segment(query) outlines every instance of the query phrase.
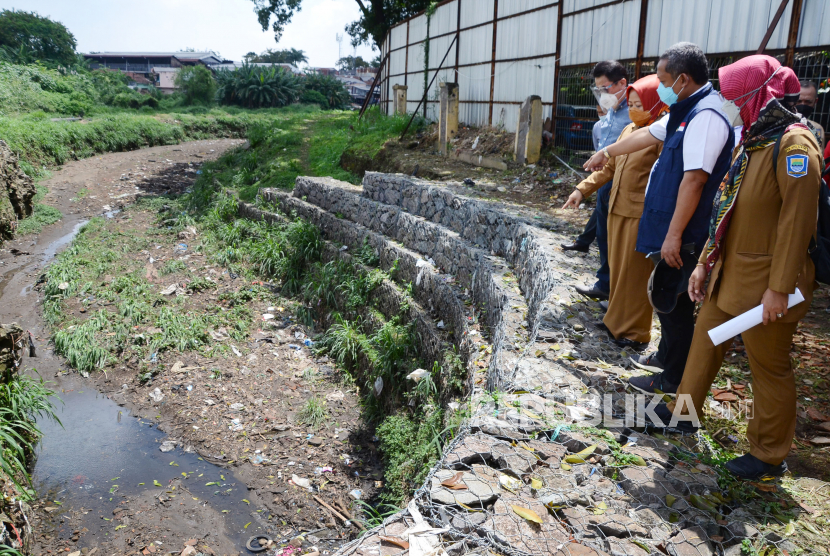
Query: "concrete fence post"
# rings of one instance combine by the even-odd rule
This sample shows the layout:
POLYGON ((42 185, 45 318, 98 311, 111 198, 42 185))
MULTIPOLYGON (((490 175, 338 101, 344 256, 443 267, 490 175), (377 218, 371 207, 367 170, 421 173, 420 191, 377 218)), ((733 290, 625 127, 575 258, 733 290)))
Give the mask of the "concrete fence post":
POLYGON ((519 116, 514 147, 514 160, 522 164, 534 164, 539 161, 541 154, 543 122, 541 97, 534 95, 527 98, 519 108, 519 116))
POLYGON ((457 136, 459 124, 459 89, 457 83, 440 83, 440 90, 439 134, 439 149, 441 154, 445 156, 448 154, 448 143, 457 136))
POLYGON ((394 115, 405 115, 407 112, 407 94, 408 86, 404 85, 393 85, 394 97, 394 115))

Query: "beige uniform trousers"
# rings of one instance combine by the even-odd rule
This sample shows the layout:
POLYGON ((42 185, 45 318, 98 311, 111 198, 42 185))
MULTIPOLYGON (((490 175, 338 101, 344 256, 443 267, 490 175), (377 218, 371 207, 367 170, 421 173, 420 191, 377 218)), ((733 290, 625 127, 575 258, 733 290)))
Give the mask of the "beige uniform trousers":
POLYGON ((608 217, 608 256, 610 271, 609 307, 603 321, 616 339, 626 338, 638 342, 647 343, 651 340, 652 310, 647 291, 649 278, 654 268, 653 263, 643 254, 635 251, 640 218, 633 218, 611 213, 608 217))
MULTIPOLYGON (((796 387, 790 359, 790 348, 798 322, 776 322, 765 325, 758 325, 742 334, 751 370, 754 414, 748 425, 747 436, 750 443, 750 453, 763 462, 774 465, 780 464, 789 453, 794 435, 796 422, 796 387)), ((678 397, 684 394, 690 395, 699 417, 711 385, 720 369, 727 351, 732 344, 731 340, 715 347, 707 332, 734 317, 721 310, 717 304, 717 292, 703 304, 697 319, 693 340, 682 381, 678 389, 678 397)))

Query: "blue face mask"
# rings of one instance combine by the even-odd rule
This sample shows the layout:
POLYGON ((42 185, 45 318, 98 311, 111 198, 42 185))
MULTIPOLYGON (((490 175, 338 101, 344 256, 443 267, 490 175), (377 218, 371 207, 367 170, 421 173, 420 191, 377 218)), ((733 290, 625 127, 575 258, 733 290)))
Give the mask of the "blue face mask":
MULTIPOLYGON (((658 86, 657 93, 663 103, 664 103, 668 106, 671 106, 677 102, 679 93, 674 93, 673 88, 679 79, 679 75, 671 87, 667 87, 662 84, 662 81, 658 86)), ((681 89, 681 94, 684 89, 681 89)))

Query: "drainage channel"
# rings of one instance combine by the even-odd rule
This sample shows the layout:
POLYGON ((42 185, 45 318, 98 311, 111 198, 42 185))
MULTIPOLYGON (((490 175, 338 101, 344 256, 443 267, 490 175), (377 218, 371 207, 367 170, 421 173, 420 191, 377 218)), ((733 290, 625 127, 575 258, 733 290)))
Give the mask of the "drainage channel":
POLYGON ((55 405, 61 425, 43 418, 38 423, 45 436, 37 450, 33 478, 40 505, 49 517, 40 521, 35 542, 44 549, 72 542, 76 549, 96 547, 120 537, 122 546, 131 545, 130 534, 136 538, 139 528, 157 533, 157 551, 178 553, 183 547, 164 543, 171 537, 192 537, 204 542, 207 536, 213 547, 221 553, 244 553, 247 539, 269 529, 266 512, 258 513, 246 486, 229 471, 179 447, 167 452, 159 450, 166 435, 152 424, 133 415, 66 368, 62 360, 53 354, 47 342, 48 332, 41 318, 33 289, 40 275, 59 252, 70 244, 87 221, 68 218, 43 234, 25 248, 26 253, 5 260, 0 281, 0 322, 15 322, 38 338, 38 358, 24 358, 26 372, 44 378, 62 400, 55 405), (137 518, 142 512, 151 517, 137 518))

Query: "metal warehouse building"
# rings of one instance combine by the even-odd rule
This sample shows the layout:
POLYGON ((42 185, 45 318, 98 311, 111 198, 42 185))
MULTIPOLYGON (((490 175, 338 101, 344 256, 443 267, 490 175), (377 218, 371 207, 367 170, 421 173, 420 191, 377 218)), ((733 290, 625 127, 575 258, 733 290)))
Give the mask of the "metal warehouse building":
MULTIPOLYGON (((595 102, 588 87, 593 81, 589 74, 594 63, 608 58, 626 62, 633 78, 653 73, 657 57, 668 47, 683 40, 699 44, 709 56, 713 80, 717 79, 717 68, 758 50, 763 43, 766 52, 793 67, 801 78, 814 80, 821 89, 830 87, 830 54, 821 51, 830 49, 830 0, 450 0, 440 3, 432 15, 421 14, 392 27, 382 47, 383 67, 379 83, 382 107, 388 114, 393 111, 393 86, 404 85, 408 88, 408 112, 413 112, 424 95, 425 86, 438 72, 422 110, 427 119, 437 120, 439 82, 459 83, 461 121, 474 126, 492 125, 515 131, 519 104, 531 95, 540 95, 549 127, 557 129, 557 143, 566 139, 568 148, 579 148, 589 133, 578 133, 596 119, 595 102)), ((822 93, 813 119, 830 128, 830 94, 822 93)))

